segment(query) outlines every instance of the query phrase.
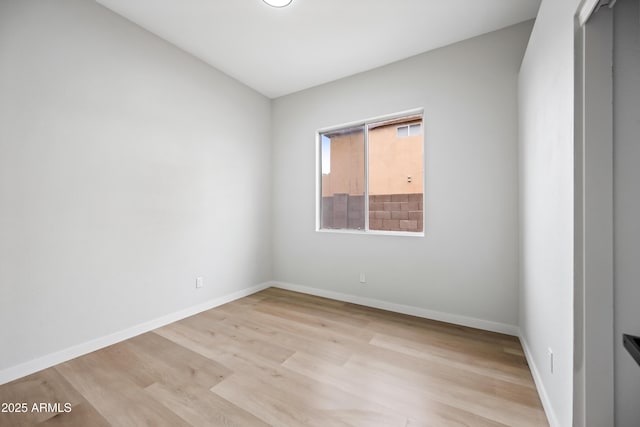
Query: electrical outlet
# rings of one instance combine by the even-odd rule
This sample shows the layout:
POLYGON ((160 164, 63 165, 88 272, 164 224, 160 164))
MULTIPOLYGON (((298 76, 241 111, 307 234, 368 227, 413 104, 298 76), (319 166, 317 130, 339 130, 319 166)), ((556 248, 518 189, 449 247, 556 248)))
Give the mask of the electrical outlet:
POLYGON ((549 365, 550 371, 553 375, 554 371, 554 357, 553 350, 550 348, 548 348, 549 365))
POLYGON ((196 280, 196 288, 202 288, 204 285, 204 281, 203 277, 197 277, 196 280))
POLYGON ((360 283, 366 283, 365 273, 364 272, 360 272, 360 276, 359 279, 360 283))

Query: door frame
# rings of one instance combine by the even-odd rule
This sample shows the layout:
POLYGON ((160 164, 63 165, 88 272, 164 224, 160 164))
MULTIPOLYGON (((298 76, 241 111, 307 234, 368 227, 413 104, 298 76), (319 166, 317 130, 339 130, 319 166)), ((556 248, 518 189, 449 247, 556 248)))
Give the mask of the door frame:
POLYGON ((574 360, 573 425, 577 427, 600 426, 614 426, 614 382, 613 207, 613 10, 614 1, 609 1, 609 8, 599 7, 607 1, 585 0, 576 13, 574 39, 575 76, 574 109, 574 360))

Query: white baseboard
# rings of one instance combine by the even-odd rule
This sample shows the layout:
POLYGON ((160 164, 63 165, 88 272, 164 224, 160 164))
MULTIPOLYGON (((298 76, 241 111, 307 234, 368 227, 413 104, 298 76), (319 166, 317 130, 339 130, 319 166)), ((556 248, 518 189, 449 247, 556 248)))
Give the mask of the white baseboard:
POLYGON ((550 427, 561 427, 551 403, 551 401, 547 393, 537 366, 533 358, 533 356, 526 340, 520 331, 518 335, 522 346, 531 372, 546 415, 549 423, 550 427))
POLYGON ((400 304, 364 297, 347 294, 300 285, 281 282, 273 282, 270 286, 278 288, 327 298, 385 310, 454 324, 495 332, 506 334, 514 336, 518 336, 519 330, 517 326, 481 319, 431 310, 419 307, 400 304))
POLYGON ((128 328, 84 343, 78 344, 63 350, 43 356, 33 360, 0 370, 0 385, 89 353, 158 328, 196 314, 258 292, 271 286, 271 283, 264 283, 216 298, 207 301, 196 305, 128 328))

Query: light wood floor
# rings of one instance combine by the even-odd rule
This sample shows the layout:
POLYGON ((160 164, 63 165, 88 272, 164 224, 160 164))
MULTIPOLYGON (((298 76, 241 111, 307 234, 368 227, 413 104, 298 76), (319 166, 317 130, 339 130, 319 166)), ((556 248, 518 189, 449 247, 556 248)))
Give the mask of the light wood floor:
POLYGON ((519 342, 514 337, 456 326, 272 288, 26 377, 0 387, 0 402, 27 402, 70 403, 73 409, 67 413, 0 414, 0 426, 43 425, 68 426, 266 426, 474 426, 548 426, 519 342))

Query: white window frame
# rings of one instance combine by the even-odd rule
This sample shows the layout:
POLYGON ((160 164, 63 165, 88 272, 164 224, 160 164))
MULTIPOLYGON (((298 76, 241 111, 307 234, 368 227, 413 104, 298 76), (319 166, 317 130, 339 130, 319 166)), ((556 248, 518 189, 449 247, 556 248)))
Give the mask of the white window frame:
POLYGON ((379 235, 411 237, 424 237, 426 226, 425 216, 426 208, 425 200, 426 188, 425 157, 424 120, 424 108, 413 109, 366 119, 318 129, 316 133, 316 171, 316 212, 315 231, 321 233, 355 234, 366 235, 379 235), (422 188, 422 202, 423 226, 422 231, 415 232, 411 231, 369 230, 369 176, 368 139, 369 125, 417 115, 422 117, 421 125, 422 145, 423 149, 422 162, 423 177, 422 188), (322 147, 321 134, 359 126, 364 126, 364 177, 365 183, 364 206, 365 226, 363 230, 351 229, 336 229, 322 228, 322 147))

